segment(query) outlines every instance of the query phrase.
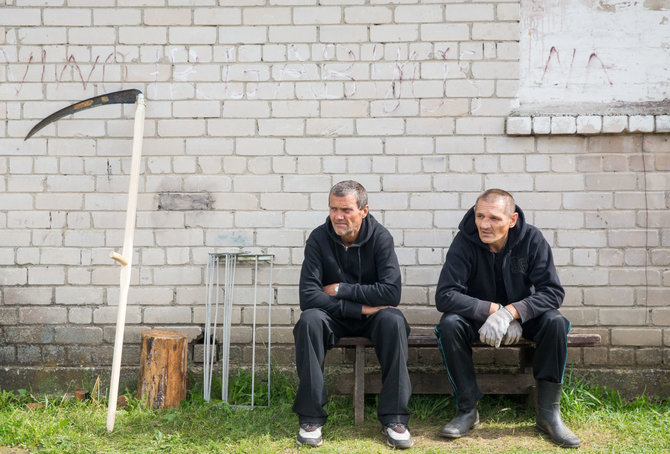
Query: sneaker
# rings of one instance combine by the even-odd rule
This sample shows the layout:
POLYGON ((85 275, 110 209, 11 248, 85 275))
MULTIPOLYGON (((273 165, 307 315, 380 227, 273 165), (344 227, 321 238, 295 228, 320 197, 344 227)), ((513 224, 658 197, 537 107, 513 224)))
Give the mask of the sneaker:
POLYGON ((382 432, 387 438, 388 445, 393 448, 403 449, 407 449, 413 446, 413 441, 408 428, 406 425, 399 423, 392 423, 387 425, 383 428, 382 432))
POLYGON ((322 435, 321 426, 316 424, 301 424, 300 429, 297 436, 297 443, 300 445, 315 447, 321 446, 322 442, 322 435))

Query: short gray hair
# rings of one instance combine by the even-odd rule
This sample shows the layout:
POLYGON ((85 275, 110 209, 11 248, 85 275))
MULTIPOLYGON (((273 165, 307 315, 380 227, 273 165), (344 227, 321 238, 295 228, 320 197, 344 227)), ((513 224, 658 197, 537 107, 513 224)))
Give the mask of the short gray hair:
POLYGON ((487 202, 491 202, 498 199, 503 199, 505 203, 505 212, 507 216, 511 217, 515 213, 515 209, 516 205, 513 196, 509 193, 501 189, 494 188, 486 191, 479 196, 476 201, 475 207, 481 199, 487 202))
POLYGON ((345 180, 334 185, 329 192, 329 199, 331 195, 338 197, 344 197, 353 193, 356 197, 358 208, 363 209, 368 203, 368 197, 366 189, 358 182, 351 180, 345 180))

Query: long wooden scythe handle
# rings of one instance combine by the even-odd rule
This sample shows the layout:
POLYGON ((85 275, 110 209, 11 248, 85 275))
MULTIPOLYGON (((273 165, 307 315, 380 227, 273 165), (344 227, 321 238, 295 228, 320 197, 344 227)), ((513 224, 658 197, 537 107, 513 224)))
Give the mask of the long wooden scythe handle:
POLYGON ((121 255, 115 252, 110 253, 111 258, 120 263, 122 267, 120 273, 120 289, 115 338, 111 376, 108 409, 106 427, 109 432, 113 431, 114 427, 123 344, 127 303, 132 267, 134 232, 135 228, 141 154, 144 128, 145 109, 144 96, 140 93, 137 97, 137 107, 135 115, 131 167, 123 248, 121 255))
POLYGON ((48 125, 66 116, 100 106, 115 104, 137 104, 135 115, 132 156, 124 241, 122 255, 112 251, 111 257, 122 265, 120 276, 120 293, 118 309, 108 410, 107 425, 108 431, 113 431, 116 408, 125 323, 126 307, 130 281, 133 251, 133 245, 141 153, 144 127, 145 108, 144 97, 141 91, 137 89, 127 89, 93 97, 65 107, 43 119, 31 129, 25 138, 27 140, 48 125))

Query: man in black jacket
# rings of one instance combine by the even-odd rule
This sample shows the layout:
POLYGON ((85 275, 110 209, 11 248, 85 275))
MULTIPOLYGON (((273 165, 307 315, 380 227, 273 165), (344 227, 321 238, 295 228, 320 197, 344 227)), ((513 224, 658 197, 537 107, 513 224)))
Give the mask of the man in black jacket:
POLYGON ((396 448, 410 448, 413 443, 407 425, 409 418, 407 405, 412 392, 407 367, 409 327, 403 315, 396 307, 399 303, 401 291, 401 276, 392 235, 368 213, 367 194, 363 186, 354 181, 343 181, 332 187, 329 196, 329 218, 312 232, 307 240, 299 287, 301 315, 293 330, 296 350, 296 362, 299 384, 293 408, 298 415, 300 428, 296 441, 301 445, 318 446, 322 444, 321 429, 328 417, 323 407, 327 400, 323 374, 326 350, 332 348, 339 338, 347 336, 363 336, 371 339, 382 369, 382 387, 378 401, 378 416, 389 445, 396 448))
POLYGON ((562 422, 560 414, 560 402, 563 375, 567 356, 567 335, 571 323, 558 312, 565 295, 554 265, 551 248, 538 229, 526 223, 523 213, 509 193, 499 189, 490 189, 479 196, 474 207, 467 212, 459 226, 459 230, 450 247, 438 283, 436 295, 436 308, 444 314, 435 330, 449 379, 457 401, 458 414, 442 428, 440 435, 449 438, 459 438, 480 423, 476 404, 482 396, 475 379, 471 344, 477 340, 495 347, 515 344, 522 336, 537 343, 533 363, 533 373, 538 385, 538 404, 536 410, 536 427, 549 435, 552 441, 560 446, 574 448, 579 446, 580 441, 562 422))

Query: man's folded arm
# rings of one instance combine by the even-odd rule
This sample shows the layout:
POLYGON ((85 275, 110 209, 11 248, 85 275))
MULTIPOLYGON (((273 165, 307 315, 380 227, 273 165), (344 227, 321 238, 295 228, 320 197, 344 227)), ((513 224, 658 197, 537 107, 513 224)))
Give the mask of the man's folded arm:
POLYGON ((398 260, 394 250, 393 238, 389 234, 381 238, 375 246, 374 257, 378 280, 371 284, 358 284, 340 283, 338 292, 338 296, 354 302, 370 306, 398 306, 400 302, 401 290, 401 275, 398 260))
POLYGON ((468 289, 467 283, 467 279, 469 275, 472 261, 466 257, 462 248, 455 247, 455 241, 448 251, 446 260, 440 275, 436 291, 435 301, 437 310, 444 313, 454 313, 473 320, 484 321, 488 318, 491 302, 479 299, 466 294, 468 289))
POLYGON ((319 249, 308 240, 305 250, 305 258, 301 270, 299 293, 300 307, 302 311, 312 308, 316 308, 324 310, 335 317, 342 318, 361 318, 361 313, 362 309, 361 304, 341 298, 338 291, 338 297, 329 296, 323 291, 321 255, 319 249))

